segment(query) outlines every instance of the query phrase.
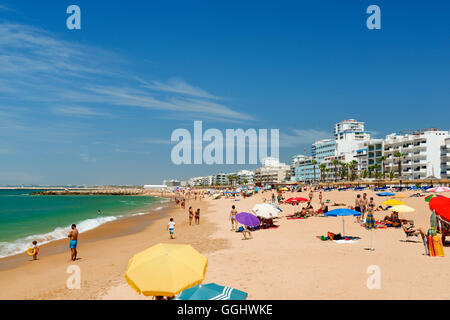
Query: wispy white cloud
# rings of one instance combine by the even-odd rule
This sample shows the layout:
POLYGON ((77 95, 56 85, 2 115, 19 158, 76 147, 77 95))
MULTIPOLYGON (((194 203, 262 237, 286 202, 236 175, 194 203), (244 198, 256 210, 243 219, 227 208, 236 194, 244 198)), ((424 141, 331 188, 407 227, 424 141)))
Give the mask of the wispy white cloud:
POLYGON ((126 72, 126 60, 105 50, 59 39, 44 30, 22 24, 0 23, 0 95, 11 99, 57 106, 52 111, 56 113, 77 116, 100 116, 93 106, 99 103, 103 106, 134 107, 145 108, 168 113, 176 112, 186 114, 192 113, 199 117, 209 117, 217 121, 246 121, 255 119, 250 115, 234 110, 223 103, 219 103, 220 98, 179 78, 172 78, 165 82, 154 80, 148 82, 126 72))
POLYGON ((53 110, 54 113, 64 115, 79 117, 101 117, 110 116, 110 114, 105 113, 93 110, 94 109, 86 107, 78 106, 63 106, 59 107, 54 107, 53 110))
POLYGON ((176 78, 172 78, 165 83, 159 81, 155 81, 147 82, 143 80, 140 80, 143 87, 153 90, 180 94, 189 96, 194 97, 221 100, 222 98, 215 96, 204 90, 198 87, 193 86, 185 82, 184 80, 176 78))
POLYGON ((80 156, 83 162, 91 163, 95 163, 97 160, 96 158, 92 157, 87 153, 81 153, 80 156))
POLYGON ((299 145, 304 144, 310 144, 316 141, 329 138, 332 138, 332 134, 328 131, 312 129, 293 129, 288 131, 288 133, 280 131, 280 147, 290 147, 299 145))

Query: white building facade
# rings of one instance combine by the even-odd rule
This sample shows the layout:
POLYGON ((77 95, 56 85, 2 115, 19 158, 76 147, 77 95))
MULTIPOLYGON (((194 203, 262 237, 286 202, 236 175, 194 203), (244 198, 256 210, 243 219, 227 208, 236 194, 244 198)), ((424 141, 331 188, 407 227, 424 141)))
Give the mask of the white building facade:
POLYGON ((443 131, 436 129, 424 129, 416 133, 400 135, 393 134, 387 135, 384 144, 384 153, 387 157, 386 164, 387 170, 392 170, 398 174, 398 163, 399 157, 394 156, 399 152, 404 156, 401 159, 401 172, 399 178, 404 179, 423 179, 432 176, 437 178, 441 178, 441 168, 442 158, 441 154, 446 145, 446 141, 449 137, 449 131, 443 131))

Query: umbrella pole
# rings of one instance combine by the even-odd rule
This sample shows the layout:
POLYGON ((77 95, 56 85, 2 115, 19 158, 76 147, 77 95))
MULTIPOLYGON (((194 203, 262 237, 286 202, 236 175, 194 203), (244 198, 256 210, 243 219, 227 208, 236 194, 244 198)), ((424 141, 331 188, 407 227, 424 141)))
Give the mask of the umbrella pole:
POLYGON ((370 244, 370 249, 373 250, 374 250, 373 245, 373 229, 371 229, 370 244))
POLYGON ((345 237, 345 225, 344 216, 342 216, 343 228, 343 237, 345 237))

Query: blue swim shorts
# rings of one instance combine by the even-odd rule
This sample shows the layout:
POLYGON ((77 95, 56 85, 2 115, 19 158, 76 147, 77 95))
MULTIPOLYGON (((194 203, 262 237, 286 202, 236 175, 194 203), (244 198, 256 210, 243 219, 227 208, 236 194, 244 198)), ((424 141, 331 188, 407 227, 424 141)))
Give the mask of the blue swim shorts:
POLYGON ((75 249, 77 246, 77 240, 70 240, 70 241, 69 245, 70 249, 75 249))

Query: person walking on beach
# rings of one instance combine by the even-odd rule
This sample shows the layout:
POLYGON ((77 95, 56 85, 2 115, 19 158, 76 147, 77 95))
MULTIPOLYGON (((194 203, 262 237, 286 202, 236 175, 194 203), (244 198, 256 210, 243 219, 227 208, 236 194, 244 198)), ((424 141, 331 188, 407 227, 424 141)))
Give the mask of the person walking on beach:
POLYGON ((192 221, 194 216, 194 213, 191 205, 189 208, 189 225, 192 225, 192 221))
POLYGON ((71 259, 72 261, 76 261, 77 257, 77 249, 78 238, 79 232, 75 224, 72 224, 71 229, 73 229, 69 232, 68 237, 70 240, 69 245, 70 250, 71 248, 71 259))
POLYGON ((322 204, 323 203, 322 199, 323 199, 322 191, 320 191, 319 196, 319 202, 322 204))
POLYGON ((199 224, 200 220, 200 208, 198 208, 195 213, 195 224, 199 224))
POLYGON ((170 218, 170 220, 168 224, 167 229, 169 232, 171 240, 172 239, 174 239, 174 230, 176 223, 175 223, 173 218, 170 218))
POLYGON ((237 226, 237 223, 236 218, 237 210, 235 208, 235 204, 234 206, 233 204, 232 209, 230 213, 230 218, 232 227, 232 231, 233 229, 234 231, 237 226))

